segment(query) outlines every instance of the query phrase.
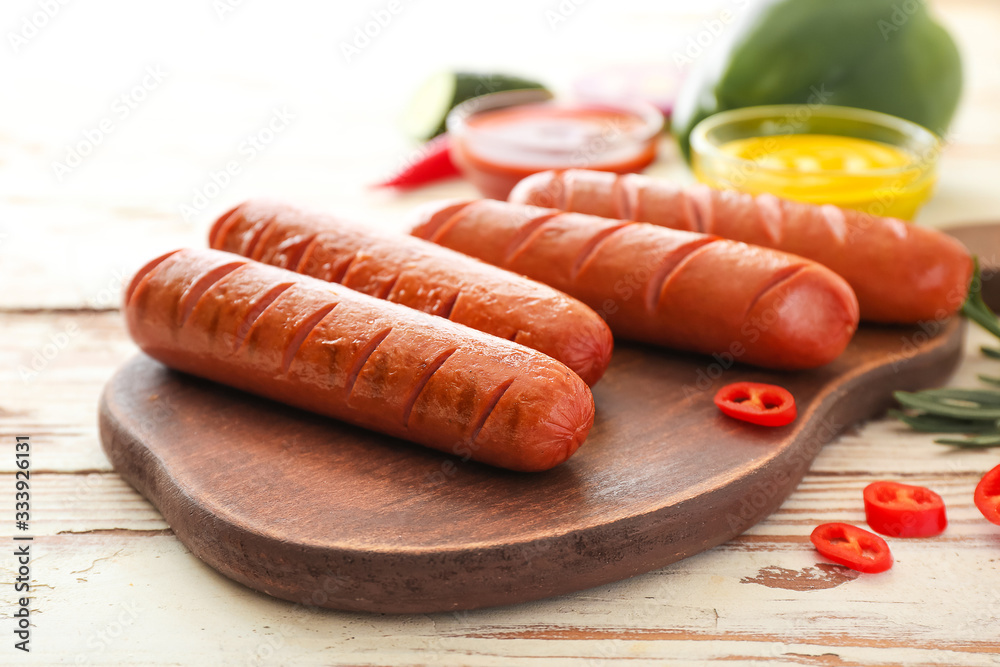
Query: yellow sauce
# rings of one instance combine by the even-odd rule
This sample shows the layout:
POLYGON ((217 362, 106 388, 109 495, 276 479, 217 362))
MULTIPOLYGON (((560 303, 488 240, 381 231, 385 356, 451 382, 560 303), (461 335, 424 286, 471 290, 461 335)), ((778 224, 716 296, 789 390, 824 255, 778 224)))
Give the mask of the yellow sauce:
POLYGON ((723 144, 719 148, 724 155, 742 159, 749 162, 720 159, 695 160, 695 173, 699 180, 713 187, 735 189, 756 194, 767 192, 780 197, 819 204, 832 204, 842 207, 863 210, 875 215, 912 219, 917 210, 930 196, 935 180, 934 173, 908 152, 888 144, 852 137, 816 134, 793 134, 744 138, 723 144))

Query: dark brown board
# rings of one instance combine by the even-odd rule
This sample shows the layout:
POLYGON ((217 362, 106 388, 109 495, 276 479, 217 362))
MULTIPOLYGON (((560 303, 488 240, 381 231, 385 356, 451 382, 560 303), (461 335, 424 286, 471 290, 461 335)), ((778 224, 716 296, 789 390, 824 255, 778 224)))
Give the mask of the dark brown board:
POLYGON ((736 536, 773 511, 796 486, 823 444, 850 425, 880 413, 891 403, 891 390, 924 388, 944 382, 960 360, 965 322, 953 319, 931 337, 922 329, 862 327, 843 356, 825 368, 801 373, 768 372, 700 357, 620 343, 605 378, 594 388, 598 417, 588 440, 568 463, 546 473, 512 473, 469 462, 290 408, 173 371, 139 354, 110 379, 99 407, 103 447, 118 472, 156 506, 184 544, 222 574, 271 595, 311 605, 382 612, 434 612, 515 603, 579 590, 649 571, 714 546, 736 536), (777 382, 793 391, 801 410, 798 420, 785 428, 757 427, 722 416, 712 404, 713 392, 724 383, 741 380, 777 382))
POLYGON ((958 239, 974 254, 978 256, 982 279, 982 294, 984 301, 992 310, 1000 312, 1000 223, 979 223, 965 224, 948 228, 943 230, 958 239))

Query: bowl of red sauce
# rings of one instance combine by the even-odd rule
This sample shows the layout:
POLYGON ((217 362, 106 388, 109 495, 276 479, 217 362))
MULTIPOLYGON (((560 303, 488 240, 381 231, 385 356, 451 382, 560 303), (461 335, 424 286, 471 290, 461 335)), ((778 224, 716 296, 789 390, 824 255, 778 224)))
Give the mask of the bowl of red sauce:
POLYGON ((446 122, 451 139, 451 157, 461 171, 485 197, 504 200, 519 180, 533 173, 553 169, 588 169, 624 173, 641 171, 656 158, 658 139, 665 121, 662 112, 650 104, 642 102, 560 102, 545 98, 539 91, 511 91, 486 95, 469 100, 453 109, 446 122))

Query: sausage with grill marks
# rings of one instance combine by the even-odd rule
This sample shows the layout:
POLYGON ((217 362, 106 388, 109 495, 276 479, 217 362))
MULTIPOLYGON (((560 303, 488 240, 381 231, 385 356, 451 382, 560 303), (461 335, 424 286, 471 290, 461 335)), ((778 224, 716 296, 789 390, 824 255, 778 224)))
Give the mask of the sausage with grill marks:
POLYGON ((605 316, 615 336, 703 353, 730 354, 737 360, 770 368, 799 369, 820 366, 835 359, 847 345, 858 324, 858 303, 846 281, 817 263, 789 254, 697 233, 672 230, 647 224, 489 200, 470 202, 450 202, 427 205, 416 213, 412 234, 541 281, 582 300, 605 316))
POLYGON ((510 202, 545 206, 606 217, 632 219, 672 228, 712 234, 799 255, 821 263, 846 279, 857 295, 862 319, 875 322, 907 324, 947 318, 959 309, 966 298, 973 265, 969 252, 959 241, 939 231, 857 211, 780 199, 770 194, 753 195, 732 191, 715 190, 703 185, 684 188, 663 180, 635 174, 621 175, 586 170, 546 171, 525 178, 511 191, 510 202))
POLYGON ((403 306, 376 299, 350 289, 218 251, 184 249, 160 257, 139 270, 126 292, 124 309, 129 334, 145 353, 173 368, 364 427, 489 464, 520 471, 543 471, 565 461, 582 444, 594 420, 594 401, 586 384, 563 364, 539 352, 403 306))
POLYGON ((240 254, 256 260, 350 287, 363 293, 424 311, 536 349, 566 364, 591 386, 597 382, 609 364, 614 342, 606 323, 586 305, 545 285, 407 235, 382 235, 332 216, 266 200, 250 200, 221 216, 212 228, 209 240, 211 247, 240 254))

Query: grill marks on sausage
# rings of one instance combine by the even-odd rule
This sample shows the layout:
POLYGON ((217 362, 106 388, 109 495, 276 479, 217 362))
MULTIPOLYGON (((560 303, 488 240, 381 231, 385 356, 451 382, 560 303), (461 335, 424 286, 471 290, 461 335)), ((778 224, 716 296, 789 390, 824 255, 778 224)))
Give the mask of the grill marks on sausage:
POLYGON ((240 324, 235 333, 235 342, 233 348, 234 352, 241 349, 247 338, 255 323, 267 309, 279 296, 294 284, 289 282, 276 285, 267 291, 263 296, 258 299, 247 313, 240 324))
POLYGON ((529 219, 518 231, 518 233, 509 245, 504 257, 504 264, 508 265, 517 259, 518 255, 531 245, 531 244, 543 231, 544 225, 560 215, 560 212, 552 212, 529 219))
POLYGON ((181 250, 175 250, 160 257, 149 263, 134 276, 126 292, 125 301, 126 306, 130 304, 134 294, 138 291, 140 285, 146 283, 162 266, 163 262, 181 250))
POLYGON ((323 307, 301 322, 291 338, 283 356, 282 365, 282 373, 287 374, 296 355, 309 335, 330 312, 337 306, 336 302, 323 307))
POLYGON ((768 238, 768 247, 781 248, 785 215, 781 200, 765 192, 753 198, 757 213, 763 229, 768 238))
POLYGON ((755 297, 750 301, 744 315, 744 319, 748 316, 759 301, 769 292, 776 289, 781 285, 806 268, 806 264, 799 264, 786 267, 775 272, 770 281, 764 285, 755 297))
POLYGON ((408 424, 411 413, 416 402, 433 375, 437 372, 446 361, 451 356, 457 351, 457 348, 451 348, 442 353, 429 364, 414 386, 410 395, 406 400, 403 415, 403 426, 408 428, 408 424))
POLYGON ((714 226, 713 203, 713 197, 715 193, 705 186, 698 185, 687 192, 687 196, 697 229, 701 233, 712 234, 714 226))
POLYGON ((839 208, 835 206, 827 204, 820 207, 819 214, 822 221, 840 246, 846 245, 848 234, 848 228, 844 212, 839 208))
POLYGON ((705 227, 706 221, 703 217, 701 209, 693 196, 688 192, 682 192, 681 196, 685 213, 687 218, 691 224, 691 230, 700 233, 705 233, 705 227))
POLYGON ((567 201, 571 198, 571 194, 569 191, 570 186, 567 184, 566 173, 563 169, 554 173, 552 178, 546 187, 544 192, 547 199, 543 200, 541 205, 559 209, 565 209, 567 201))
POLYGON ((486 403, 479 417, 476 421, 468 441, 471 444, 475 443, 486 422, 496 408, 503 396, 514 382, 514 377, 499 385, 494 391, 494 393, 486 403))
POLYGON ((611 191, 611 195, 614 209, 618 218, 626 220, 633 220, 632 194, 635 190, 630 187, 622 174, 617 174, 613 183, 611 191))
POLYGON ((258 226, 248 238, 244 235, 246 245, 239 250, 239 254, 254 259, 259 259, 257 252, 258 247, 261 246, 261 242, 265 235, 269 235, 276 223, 276 216, 272 215, 266 222, 258 226))
POLYGON ((647 309, 651 312, 655 311, 658 307, 664 291, 671 279, 678 274, 682 267, 692 260, 696 255, 718 240, 718 239, 709 237, 693 241, 671 252, 661 266, 652 274, 647 287, 646 301, 647 309))
POLYGON ((309 275, 314 275, 308 269, 311 258, 321 236, 321 233, 316 233, 307 244, 303 246, 298 262, 293 265, 290 262, 288 268, 298 273, 309 275))
POLYGON ((379 346, 392 331, 392 327, 388 327, 371 338, 367 344, 360 350, 348 377, 344 393, 348 396, 353 392, 354 387, 361 372, 364 367, 379 346))
POLYGON ((425 238, 433 242, 436 242, 443 236, 456 224, 461 220, 466 209, 477 202, 473 201, 462 207, 445 220, 434 230, 428 229, 424 230, 426 234, 425 238))
POLYGON ((250 253, 250 257, 255 260, 260 261, 270 244, 271 238, 279 226, 276 218, 270 221, 258 239, 257 243, 250 253))
POLYGON ((339 265, 334 267, 333 268, 329 276, 325 277, 327 281, 342 284, 345 277, 350 268, 359 258, 359 254, 357 252, 339 265))
POLYGON ((320 234, 317 232, 294 244, 290 247, 288 252, 285 256, 284 262, 281 264, 281 268, 292 270, 296 270, 305 254, 306 250, 311 248, 315 243, 320 234))
POLYGON ((209 246, 213 248, 220 248, 224 245, 232 227, 238 219, 242 217, 241 210, 244 204, 240 204, 223 213, 216 221, 210 231, 209 238, 209 246))
POLYGON ((462 290, 460 288, 452 295, 450 299, 446 301, 437 313, 435 314, 446 319, 451 319, 451 316, 462 290))
POLYGON ((388 281, 383 284, 376 292, 372 293, 372 296, 381 299, 389 300, 389 296, 402 274, 397 274, 388 281))
POLYGON ((612 235, 621 230, 630 226, 633 223, 627 222, 626 222, 598 231, 584 246, 575 260, 572 269, 572 279, 576 280, 588 261, 597 254, 600 248, 612 235))
POLYGON ((190 285, 182 295, 179 301, 179 308, 178 325, 183 326, 188 320, 198 303, 210 289, 228 275, 247 264, 246 262, 232 262, 214 268, 201 276, 190 285))
MULTIPOLYGON (((911 226, 899 219, 893 218, 883 218, 881 219, 892 234, 901 242, 906 242, 911 226)), ((860 215, 864 221, 865 216, 871 217, 871 213, 863 212, 860 215)), ((865 222, 862 228, 866 228, 872 224, 871 222, 865 222)))

